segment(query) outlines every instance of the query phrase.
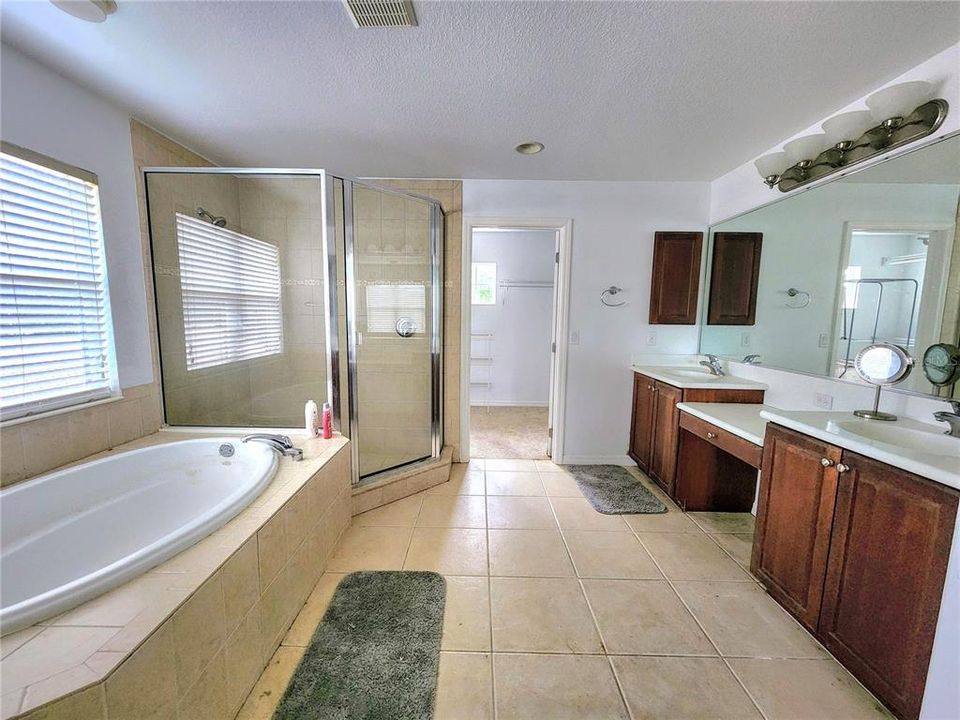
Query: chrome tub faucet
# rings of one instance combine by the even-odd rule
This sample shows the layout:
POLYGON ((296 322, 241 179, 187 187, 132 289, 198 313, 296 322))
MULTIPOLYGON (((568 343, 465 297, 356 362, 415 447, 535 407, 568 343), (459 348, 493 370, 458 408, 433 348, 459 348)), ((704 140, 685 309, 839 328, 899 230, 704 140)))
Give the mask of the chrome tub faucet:
POLYGON ((290 437, 285 435, 274 434, 258 433, 244 436, 241 441, 243 444, 249 441, 260 442, 268 445, 281 454, 281 455, 290 457, 295 461, 301 461, 303 458, 303 450, 294 446, 290 437))
POLYGON ((949 427, 945 432, 947 435, 960 438, 960 401, 949 401, 952 408, 952 412, 948 411, 939 411, 934 413, 934 418, 938 421, 948 423, 949 427))
POLYGON ((706 354, 707 360, 703 360, 699 362, 699 365, 707 367, 713 375, 723 377, 725 373, 718 357, 711 354, 706 354))

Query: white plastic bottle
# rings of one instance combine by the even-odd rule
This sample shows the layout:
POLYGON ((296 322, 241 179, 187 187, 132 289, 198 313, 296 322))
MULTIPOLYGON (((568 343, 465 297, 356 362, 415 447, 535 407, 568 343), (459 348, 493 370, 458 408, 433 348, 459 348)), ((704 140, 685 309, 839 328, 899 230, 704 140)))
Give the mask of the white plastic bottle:
POLYGON ((320 433, 320 420, 318 407, 315 401, 309 399, 305 406, 305 429, 308 436, 312 438, 318 437, 320 433))

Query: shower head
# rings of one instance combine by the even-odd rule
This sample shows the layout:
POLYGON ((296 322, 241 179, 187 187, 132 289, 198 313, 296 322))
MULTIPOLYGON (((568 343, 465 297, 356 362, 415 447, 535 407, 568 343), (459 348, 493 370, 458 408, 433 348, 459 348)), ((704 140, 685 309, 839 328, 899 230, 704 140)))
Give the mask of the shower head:
POLYGON ((196 211, 196 215, 201 218, 207 220, 217 227, 225 227, 226 223, 226 218, 222 216, 216 216, 199 206, 196 211))

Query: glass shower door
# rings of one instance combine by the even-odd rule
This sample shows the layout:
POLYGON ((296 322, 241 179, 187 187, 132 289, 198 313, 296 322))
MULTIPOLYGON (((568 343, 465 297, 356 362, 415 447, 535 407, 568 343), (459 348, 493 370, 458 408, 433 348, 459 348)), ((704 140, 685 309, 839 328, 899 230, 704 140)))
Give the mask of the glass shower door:
POLYGON ((440 364, 440 275, 439 208, 429 201, 355 183, 346 183, 345 204, 353 223, 346 233, 346 278, 350 382, 351 432, 361 478, 439 454, 440 444, 439 402, 440 364))

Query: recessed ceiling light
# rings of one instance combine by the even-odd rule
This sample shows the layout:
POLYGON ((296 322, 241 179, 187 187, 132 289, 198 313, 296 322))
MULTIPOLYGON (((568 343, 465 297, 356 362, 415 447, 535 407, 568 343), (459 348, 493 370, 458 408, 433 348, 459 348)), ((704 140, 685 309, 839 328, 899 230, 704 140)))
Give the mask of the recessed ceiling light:
POLYGON ((50 0, 53 5, 72 16, 85 21, 97 23, 103 22, 118 9, 115 0, 50 0))
POLYGON ((524 142, 519 144, 515 147, 515 151, 521 154, 528 155, 532 155, 540 153, 544 149, 544 145, 542 143, 535 141, 531 141, 529 142, 524 142))

